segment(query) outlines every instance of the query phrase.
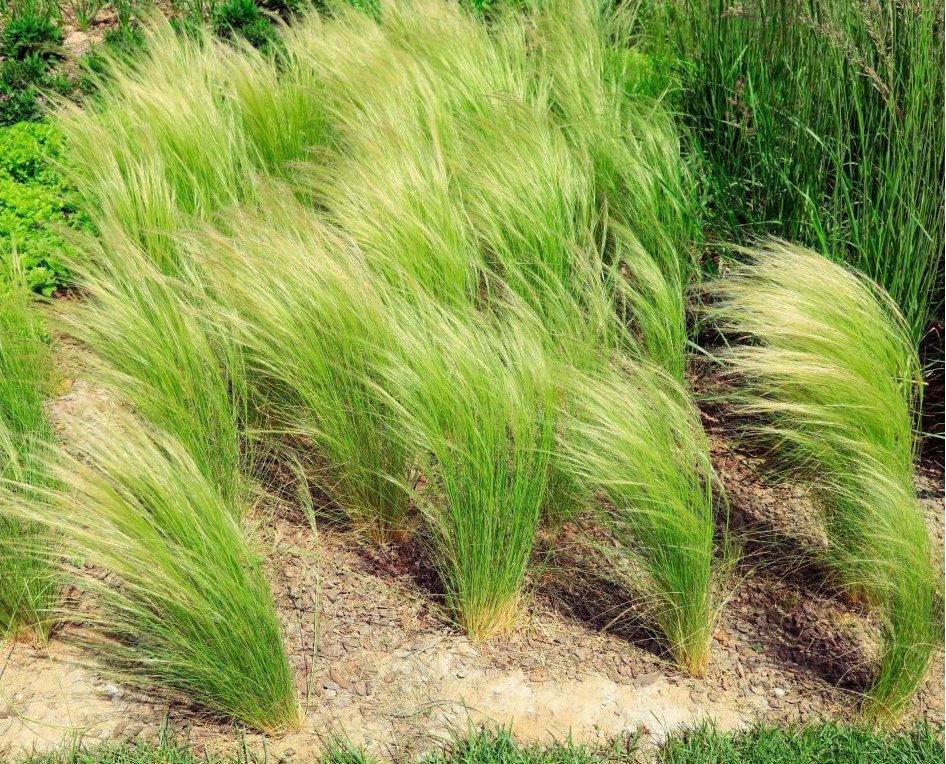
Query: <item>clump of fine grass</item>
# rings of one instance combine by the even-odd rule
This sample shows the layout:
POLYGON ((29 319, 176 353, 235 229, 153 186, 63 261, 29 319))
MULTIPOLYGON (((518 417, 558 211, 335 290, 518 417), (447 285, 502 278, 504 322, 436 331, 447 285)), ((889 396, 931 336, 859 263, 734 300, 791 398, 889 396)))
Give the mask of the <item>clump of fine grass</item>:
MULTIPOLYGON (((47 478, 35 455, 36 443, 52 440, 52 430, 45 415, 43 401, 49 390, 50 360, 43 325, 34 311, 31 295, 21 274, 14 270, 9 277, 0 277, 0 478, 18 481, 27 493, 46 482, 47 478)), ((5 503, 0 499, 0 634, 16 639, 34 638, 42 642, 46 639, 51 625, 52 611, 58 600, 58 584, 46 550, 40 555, 27 554, 28 547, 49 542, 48 535, 35 525, 7 514, 5 503)))
POLYGON ((108 78, 95 101, 79 108, 62 100, 52 119, 65 136, 63 169, 79 190, 85 211, 105 242, 131 240, 166 274, 180 275, 187 265, 182 259, 174 236, 195 221, 212 221, 220 210, 251 199, 255 184, 245 182, 256 171, 279 177, 293 173, 293 165, 324 139, 326 129, 316 75, 310 67, 294 66, 291 55, 283 62, 245 46, 235 50, 202 28, 182 36, 164 19, 150 22, 146 49, 140 57, 110 60, 108 78))
POLYGON ((768 465, 776 477, 808 480, 810 496, 821 514, 826 543, 821 555, 839 590, 874 607, 885 620, 877 671, 863 703, 869 715, 892 717, 909 701, 942 637, 940 594, 932 563, 929 536, 912 482, 916 447, 914 428, 921 382, 918 357, 907 327, 891 300, 879 287, 807 249, 775 241, 745 253, 750 262, 734 267, 726 277, 707 286, 707 314, 728 334, 748 340, 721 353, 736 389, 732 396, 736 410, 746 418, 746 435, 769 443, 768 465))
POLYGON ((600 215, 595 230, 601 245, 603 262, 618 270, 626 278, 618 300, 623 318, 633 325, 637 353, 652 358, 682 382, 686 336, 684 288, 694 273, 696 262, 691 251, 695 230, 692 182, 681 159, 678 135, 668 110, 658 101, 635 95, 634 82, 640 62, 625 49, 635 20, 632 6, 617 7, 588 0, 551 0, 537 5, 531 19, 535 27, 535 70, 540 92, 547 93, 549 110, 574 148, 591 162, 594 203, 600 215))
POLYGON ((91 360, 97 382, 134 405, 137 411, 155 426, 176 438, 234 511, 242 512, 243 469, 250 459, 249 444, 244 443, 241 430, 245 404, 241 360, 227 327, 209 325, 204 312, 206 297, 180 281, 162 274, 155 263, 130 240, 104 245, 88 237, 76 243, 77 258, 73 269, 84 299, 63 309, 64 327, 92 353, 91 360))
POLYGON ((428 483, 414 495, 425 520, 434 563, 439 572, 447 604, 459 624, 476 640, 509 631, 515 623, 547 487, 549 459, 554 443, 556 401, 549 366, 541 340, 524 323, 512 322, 498 327, 475 315, 458 314, 431 306, 422 315, 413 304, 406 307, 397 324, 400 332, 395 352, 389 353, 381 374, 407 448, 418 455, 419 467, 428 483))
MULTIPOLYGON (((156 264, 155 291, 187 289, 180 303, 188 320, 199 312, 211 339, 173 362, 206 373, 214 402, 236 376, 225 365, 231 335, 239 349, 254 437, 271 437, 279 450, 308 450, 318 486, 355 526, 384 541, 405 529, 415 467, 422 467, 429 484, 418 496, 450 606, 463 627, 480 636, 508 628, 517 610, 540 511, 573 495, 571 480, 553 450, 556 410, 547 359, 556 354, 582 370, 625 351, 657 361, 680 379, 683 367, 683 288, 690 267, 684 248, 686 179, 669 117, 659 103, 635 96, 633 61, 622 48, 627 17, 586 0, 578 4, 551 1, 485 22, 450 2, 391 3, 379 16, 341 8, 328 19, 309 17, 289 29, 277 63, 250 51, 223 52, 210 43, 158 39, 145 62, 116 67, 115 86, 95 110, 60 119, 74 143, 71 160, 77 184, 92 200, 90 216, 104 239, 102 273, 133 291, 139 278, 136 251, 156 264), (292 177, 283 204, 260 192, 274 176, 292 177), (195 223, 218 232, 196 238, 183 232, 195 223), (243 223, 222 211, 233 204, 247 216, 243 223), (226 373, 214 378, 213 354, 226 373), (467 358, 464 341, 482 357, 467 358)), ((142 411, 190 447, 183 419, 142 411)), ((89 269, 89 290, 109 292, 89 269)), ((149 286, 141 306, 156 300, 149 286)))
POLYGON ((620 366, 587 373, 571 372, 567 383, 568 401, 560 445, 565 469, 588 498, 599 498, 592 518, 611 540, 606 550, 615 562, 614 571, 630 591, 642 594, 675 662, 697 677, 706 669, 711 638, 719 608, 714 589, 713 473, 707 444, 697 410, 680 384, 659 368, 626 363, 620 366))
POLYGON ((287 448, 287 436, 303 437, 311 449, 315 483, 356 528, 380 543, 403 537, 408 528, 405 483, 410 461, 394 431, 388 403, 378 395, 373 382, 378 351, 395 342, 384 290, 349 240, 307 216, 305 209, 287 197, 284 202, 269 201, 262 216, 235 218, 228 235, 206 235, 195 245, 224 305, 218 320, 233 323, 233 335, 244 357, 254 405, 259 411, 261 436, 278 440, 277 448, 287 448))
MULTIPOLYGON (((64 579, 91 598, 94 605, 90 613, 63 612, 62 617, 82 624, 95 652, 117 678, 145 689, 175 695, 212 714, 231 718, 268 733, 296 727, 298 710, 278 622, 258 554, 250 547, 229 504, 180 444, 168 436, 152 433, 126 416, 116 414, 108 421, 93 422, 87 439, 77 446, 78 458, 48 447, 39 458, 55 485, 27 492, 22 484, 6 480, 0 488, 0 495, 15 520, 37 524, 56 534, 64 579)), ((45 548, 33 549, 42 558, 45 548)))
POLYGON ((553 346, 584 347, 633 341, 634 350, 653 356, 681 377, 685 336, 683 286, 691 271, 685 247, 688 219, 683 202, 687 180, 670 118, 660 104, 635 96, 628 86, 633 65, 618 41, 628 20, 590 3, 541 3, 527 13, 502 13, 488 25, 448 3, 392 4, 378 20, 350 11, 326 24, 296 26, 286 41, 294 57, 323 72, 322 91, 337 139, 312 176, 311 187, 330 220, 353 235, 374 269, 389 279, 409 274, 439 300, 454 306, 480 305, 510 291, 542 316, 553 346))

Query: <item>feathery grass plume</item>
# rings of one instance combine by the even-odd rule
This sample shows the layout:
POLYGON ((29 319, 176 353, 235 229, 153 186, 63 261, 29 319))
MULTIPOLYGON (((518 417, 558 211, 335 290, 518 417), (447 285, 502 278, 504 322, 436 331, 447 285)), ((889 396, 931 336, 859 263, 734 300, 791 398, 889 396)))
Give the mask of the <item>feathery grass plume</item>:
POLYGON ((684 288, 693 271, 694 262, 689 249, 695 222, 690 208, 691 184, 679 151, 679 140, 670 115, 661 104, 635 95, 631 86, 637 61, 625 49, 634 11, 588 0, 546 0, 534 4, 536 74, 539 92, 547 92, 551 111, 576 150, 587 156, 593 167, 595 203, 599 211, 599 237, 605 244, 605 259, 626 277, 624 307, 634 319, 640 350, 654 359, 681 381, 686 337, 684 288))
POLYGON ((775 241, 743 252, 750 260, 705 289, 711 300, 704 310, 726 333, 749 340, 721 353, 738 388, 732 395, 736 410, 747 418, 746 436, 760 438, 772 446, 768 462, 775 475, 809 481, 811 498, 821 514, 827 543, 821 553, 840 591, 871 604, 886 621, 876 676, 865 697, 865 710, 875 716, 895 716, 921 682, 931 656, 942 637, 941 598, 933 568, 928 533, 912 484, 915 455, 914 419, 921 388, 919 361, 908 330, 896 308, 882 288, 805 248, 775 241))
POLYGON ((223 58, 229 98, 234 99, 248 145, 256 166, 278 177, 293 175, 293 163, 311 156, 329 139, 329 124, 323 104, 321 81, 316 71, 292 51, 280 49, 273 54, 262 53, 247 43, 238 44, 238 52, 223 58))
POLYGON ((615 312, 625 280, 605 266, 595 234, 595 214, 589 203, 594 193, 590 164, 570 149, 561 131, 544 110, 528 103, 496 99, 481 109, 482 114, 458 124, 458 150, 454 151, 453 173, 467 224, 482 255, 482 280, 495 307, 509 301, 524 303, 526 308, 541 319, 552 347, 596 355, 603 348, 624 348, 630 337, 615 312))
POLYGON ((394 432, 388 404, 378 395, 371 381, 377 352, 395 341, 383 287, 350 241, 327 228, 287 194, 281 200, 271 199, 258 218, 246 211, 233 218, 227 234, 205 235, 196 245, 223 303, 230 307, 220 320, 234 323, 234 336, 243 348, 253 396, 267 415, 269 432, 303 436, 311 440, 318 462, 317 484, 356 527, 382 543, 406 531, 407 496, 403 487, 409 460, 394 432))
POLYGON ((114 237, 110 247, 88 236, 75 242, 82 259, 73 266, 86 299, 61 308, 65 329, 92 352, 97 381, 131 403, 149 423, 174 437, 188 452, 205 477, 219 491, 226 504, 239 514, 244 509, 242 477, 251 460, 251 444, 243 442, 241 431, 245 404, 242 358, 227 326, 209 324, 203 295, 162 273, 149 257, 129 239, 121 246, 114 237))
MULTIPOLYGON (((113 232, 136 243, 167 274, 177 274, 180 264, 174 234, 193 219, 210 220, 216 211, 240 201, 252 185, 244 182, 259 160, 270 156, 275 148, 253 146, 240 105, 226 74, 241 69, 228 63, 241 56, 244 72, 255 64, 216 40, 205 30, 180 36, 163 18, 149 24, 146 51, 141 57, 113 60, 108 82, 95 101, 80 108, 61 98, 54 120, 64 135, 64 170, 79 190, 89 216, 107 242, 113 232)), ((267 86, 272 93, 278 89, 274 81, 267 86)), ((255 66, 267 69, 258 57, 255 66)))
POLYGON ((507 320, 495 326, 475 312, 458 313, 430 304, 420 310, 416 299, 404 305, 397 321, 398 338, 380 373, 407 449, 417 454, 428 484, 414 495, 426 522, 433 561, 439 572, 449 610, 472 638, 482 639, 511 630, 518 614, 525 578, 544 501, 550 457, 554 444, 556 398, 542 337, 522 322, 507 320))
MULTIPOLYGON (((325 208, 328 218, 355 238, 376 271, 390 280, 407 275, 420 280, 436 297, 456 306, 466 304, 476 297, 479 255, 471 239, 450 172, 448 147, 455 142, 449 99, 458 95, 438 78, 438 73, 399 46, 399 39, 389 26, 410 26, 406 17, 421 12, 404 4, 393 4, 385 10, 383 27, 373 18, 352 10, 322 27, 312 25, 290 32, 286 48, 322 73, 325 98, 338 139, 324 163, 310 178, 318 201, 325 208)), ((438 2, 434 15, 461 16, 459 10, 445 11, 438 2)))
MULTIPOLYGON (((42 324, 33 311, 32 296, 21 274, 12 269, 12 274, 0 276, 0 478, 18 481, 27 493, 48 481, 35 455, 35 443, 52 440, 52 430, 46 418, 43 403, 49 387, 50 361, 42 324)), ((51 564, 48 534, 33 524, 8 515, 5 502, 0 499, 0 635, 16 639, 33 638, 41 642, 47 639, 53 610, 57 604, 59 587, 51 564)))
POLYGON ((699 677, 707 666, 710 640, 719 608, 714 596, 713 505, 713 474, 707 443, 696 408, 682 386, 666 372, 655 366, 627 363, 590 372, 570 371, 566 384, 568 399, 560 448, 565 466, 586 495, 600 498, 594 516, 614 544, 606 549, 616 563, 614 569, 631 591, 640 592, 650 604, 649 610, 668 644, 670 653, 679 666, 699 677))
POLYGON ((63 613, 92 632, 89 644, 117 678, 148 690, 171 693, 213 714, 231 718, 268 733, 297 727, 299 716, 289 666, 283 650, 280 629, 259 556, 248 543, 232 508, 179 443, 166 435, 153 433, 128 416, 112 415, 108 419, 93 422, 76 458, 50 446, 40 459, 56 485, 27 493, 19 483, 4 482, 0 489, 13 517, 23 522, 42 524, 62 540, 63 575, 71 584, 90 595, 95 605, 90 613, 63 613))
POLYGON ((82 108, 63 102, 53 119, 64 135, 65 170, 79 191, 89 217, 107 239, 111 228, 140 246, 167 274, 177 273, 179 257, 172 236, 191 215, 201 216, 235 199, 245 173, 245 146, 232 114, 222 109, 216 82, 222 66, 217 47, 209 40, 199 41, 173 32, 168 25, 157 25, 149 30, 147 52, 140 60, 115 62, 109 83, 95 103, 82 108))

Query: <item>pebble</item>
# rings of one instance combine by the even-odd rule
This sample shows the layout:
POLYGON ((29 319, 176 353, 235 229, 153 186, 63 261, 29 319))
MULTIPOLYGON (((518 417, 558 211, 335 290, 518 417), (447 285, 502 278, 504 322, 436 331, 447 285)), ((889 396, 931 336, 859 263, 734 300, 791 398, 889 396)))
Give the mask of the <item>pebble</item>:
POLYGON ((334 683, 340 688, 348 689, 350 685, 350 677, 337 666, 332 666, 329 671, 329 675, 334 683))

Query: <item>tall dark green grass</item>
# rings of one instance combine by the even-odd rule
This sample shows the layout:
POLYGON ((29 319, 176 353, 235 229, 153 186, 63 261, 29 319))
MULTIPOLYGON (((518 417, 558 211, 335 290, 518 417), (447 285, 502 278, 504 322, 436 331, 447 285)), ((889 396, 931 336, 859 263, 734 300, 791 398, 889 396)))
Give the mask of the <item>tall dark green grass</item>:
POLYGON ((917 346, 943 308, 944 122, 943 5, 936 1, 899 2, 895 0, 697 0, 673 4, 671 31, 683 69, 681 110, 690 124, 695 150, 706 177, 709 223, 717 237, 746 244, 752 235, 771 234, 814 247, 836 261, 850 263, 886 289, 904 315, 913 343, 917 346))
MULTIPOLYGON (((0 276, 0 479, 15 480, 21 485, 20 491, 27 494, 47 482, 47 476, 36 454, 37 445, 52 440, 52 429, 46 417, 43 402, 50 390, 51 361, 45 330, 21 273, 12 268, 10 273, 0 276)), ((52 610, 57 605, 58 585, 52 566, 50 537, 42 528, 9 514, 6 501, 0 498, 0 635, 13 638, 45 640, 52 625, 52 610), (30 550, 38 544, 43 552, 37 555, 30 550)))
POLYGON ((772 476, 804 484, 820 516, 826 545, 815 551, 831 574, 830 584, 849 600, 864 602, 878 613, 884 624, 874 679, 863 700, 869 716, 892 719, 902 709, 924 677, 933 653, 942 643, 942 588, 934 569, 929 533, 913 485, 917 438, 913 429, 921 382, 919 359, 906 322, 885 292, 864 278, 803 247, 776 242, 746 253, 749 263, 734 267, 726 277, 706 286, 712 300, 707 314, 736 341, 722 356, 730 371, 733 403, 746 422, 742 435, 762 447, 772 476))

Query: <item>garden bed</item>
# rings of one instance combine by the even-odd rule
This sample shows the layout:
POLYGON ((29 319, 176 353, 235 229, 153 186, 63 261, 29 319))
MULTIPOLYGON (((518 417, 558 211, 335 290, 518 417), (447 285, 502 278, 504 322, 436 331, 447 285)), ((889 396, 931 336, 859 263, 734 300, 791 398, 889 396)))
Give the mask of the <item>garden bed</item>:
MULTIPOLYGON (((689 678, 660 657, 660 644, 641 631, 636 618, 602 599, 593 560, 575 544, 577 529, 567 528, 556 542, 556 563, 535 579, 525 613, 511 637, 475 644, 448 623, 422 552, 415 544, 371 549, 328 523, 314 533, 297 508, 271 504, 256 511, 287 652, 306 714, 301 730, 267 743, 274 754, 315 755, 334 732, 377 754, 415 754, 435 749, 470 721, 510 724, 519 739, 546 743, 572 735, 576 741, 599 746, 630 732, 658 741, 670 730, 708 719, 727 730, 760 720, 775 724, 844 718, 870 677, 866 666, 872 649, 868 617, 819 590, 818 580, 798 565, 787 567, 771 544, 790 546, 806 507, 797 492, 764 486, 746 466, 746 460, 717 438, 712 440, 714 464, 730 495, 733 527, 745 544, 743 559, 733 578, 734 589, 714 635, 710 668, 702 679, 689 678)), ((67 643, 79 634, 66 628, 41 650, 20 643, 6 649, 2 679, 6 709, 0 709, 0 741, 8 750, 53 749, 74 732, 88 740, 154 739, 168 718, 175 729, 189 728, 191 743, 224 753, 236 749, 239 729, 202 718, 201 712, 144 696, 97 673, 83 653, 67 643)), ((72 428, 94 428, 96 419, 113 414, 115 402, 80 377, 75 346, 64 346, 66 391, 49 405, 53 420, 67 441, 72 428)), ((944 707, 944 665, 941 653, 903 718, 903 726, 920 719, 942 719, 944 707)), ((917 484, 939 560, 943 558, 942 472, 923 468, 917 484)), ((260 746, 264 739, 250 733, 249 743, 260 746)))

